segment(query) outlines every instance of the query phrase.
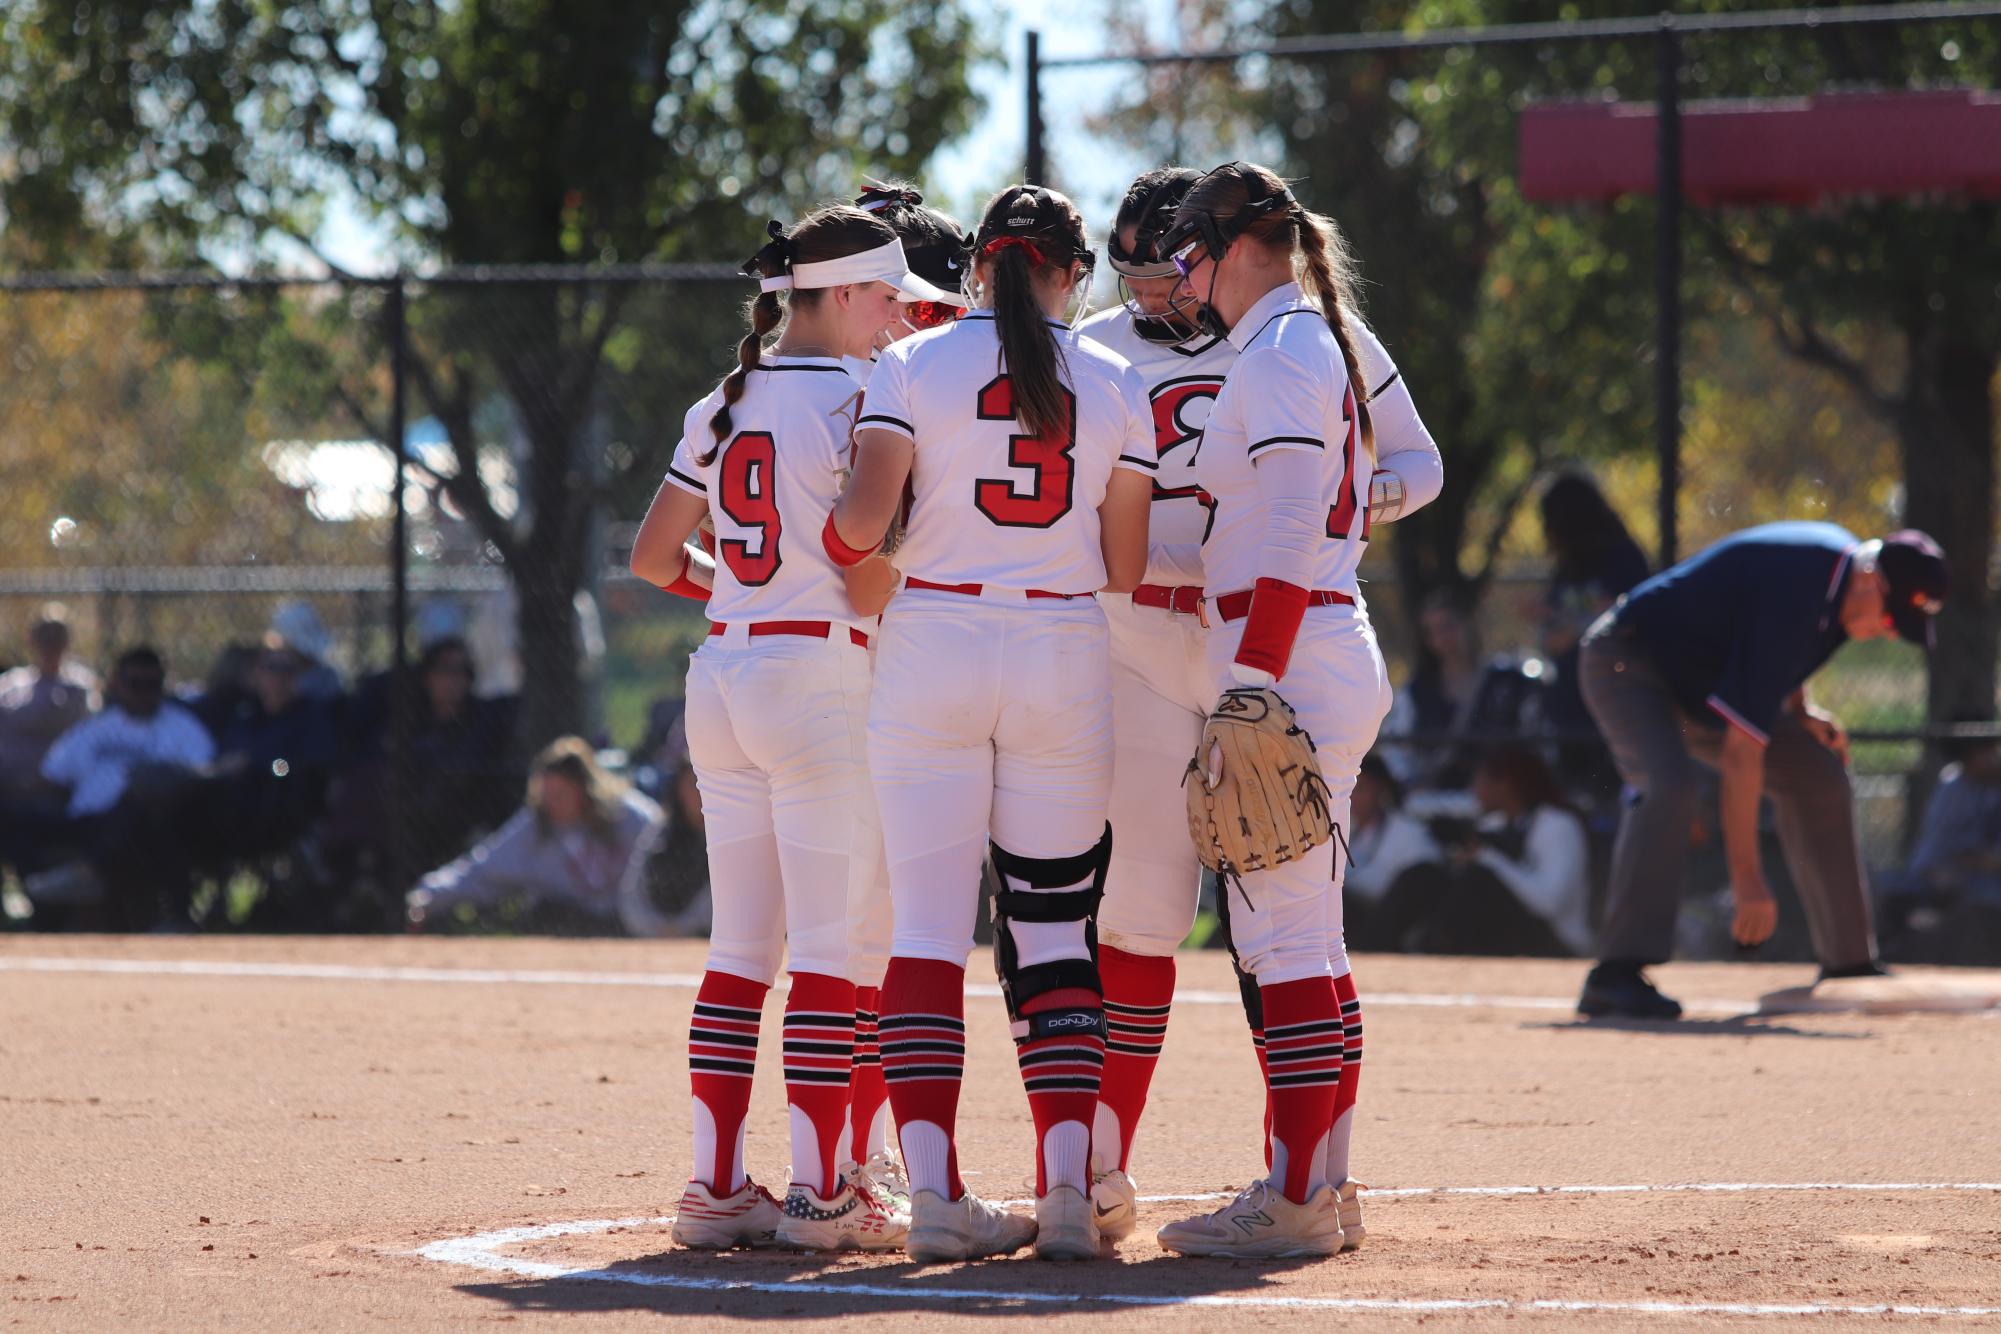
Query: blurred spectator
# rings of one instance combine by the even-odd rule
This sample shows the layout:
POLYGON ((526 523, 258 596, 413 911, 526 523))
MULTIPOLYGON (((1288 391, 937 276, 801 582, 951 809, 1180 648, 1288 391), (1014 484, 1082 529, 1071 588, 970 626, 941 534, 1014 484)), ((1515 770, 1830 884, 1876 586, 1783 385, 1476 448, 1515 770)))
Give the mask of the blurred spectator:
MULTIPOLYGON (((1892 879, 1885 897, 1885 937, 1912 932, 1937 936, 1943 927, 1961 938, 1987 938, 2001 933, 2001 744, 1991 738, 1951 739, 1942 746, 1949 761, 1925 805, 1920 827, 1904 871, 1892 879)), ((1955 723, 1991 723, 1992 719, 1968 715, 1955 718, 1955 723)))
POLYGON ((1435 829, 1451 860, 1407 872, 1396 882, 1382 908, 1382 916, 1404 948, 1426 953, 1573 957, 1590 953, 1588 844, 1583 822, 1564 802, 1547 765, 1527 746, 1501 745, 1486 753, 1476 769, 1473 788, 1483 816, 1470 827, 1443 820, 1435 829))
POLYGON ((164 882, 148 855, 176 831, 177 798, 196 769, 214 759, 214 743, 191 711, 165 698, 165 665, 155 650, 139 646, 121 655, 114 670, 108 707, 64 732, 42 762, 44 776, 70 793, 63 812, 12 813, 0 826, 0 857, 17 866, 47 866, 63 854, 88 854, 89 864, 74 860, 26 878, 30 900, 73 903, 93 901, 107 886, 112 892, 114 916, 128 926, 152 926, 161 893, 171 902, 178 887, 164 882))
POLYGON ((337 698, 345 693, 345 686, 339 674, 328 661, 333 647, 332 637, 312 604, 302 601, 292 601, 281 605, 274 614, 266 639, 273 636, 302 657, 306 665, 298 681, 299 693, 316 698, 337 698))
POLYGON ((58 737, 100 707, 97 678, 86 667, 68 658, 70 635, 65 609, 58 604, 45 605, 27 633, 31 662, 0 675, 0 801, 19 801, 52 796, 40 774, 41 762, 58 737))
POLYGON ((1409 681, 1399 690, 1381 731, 1386 738, 1413 736, 1434 739, 1426 745, 1384 745, 1383 756, 1398 780, 1410 789, 1464 789, 1470 782, 1478 751, 1478 743, 1440 744, 1458 736, 1489 734, 1523 735, 1538 730, 1542 723, 1540 669, 1504 656, 1486 659, 1482 656, 1476 623, 1462 597, 1442 590, 1426 600, 1420 613, 1417 665, 1409 681))
POLYGON ((458 859, 426 875, 407 898, 409 922, 417 928, 461 905, 493 910, 512 900, 535 927, 586 932, 617 932, 625 928, 626 905, 622 900, 637 853, 663 820, 659 806, 605 771, 585 741, 567 736, 550 744, 534 761, 525 805, 489 838, 458 859))
POLYGON ((1435 861, 1441 854, 1427 826, 1401 809, 1403 792, 1381 757, 1373 752, 1363 759, 1351 800, 1350 825, 1347 835, 1349 861, 1343 884, 1345 938, 1350 949, 1396 949, 1397 945, 1377 922, 1379 906, 1403 873, 1412 867, 1435 861))
POLYGON ((199 694, 189 696, 184 690, 182 699, 214 737, 237 710, 254 696, 253 669, 263 649, 255 643, 233 643, 225 646, 218 654, 202 684, 199 694))
MULTIPOLYGON (((1557 733, 1597 733, 1596 724, 1585 707, 1578 680, 1578 648, 1585 631, 1621 596, 1649 576, 1646 557, 1594 482, 1583 472, 1565 470, 1542 493, 1540 508, 1545 544, 1552 561, 1552 577, 1539 609, 1542 652, 1553 665, 1544 704, 1546 723, 1557 733)), ((1564 743, 1558 751, 1562 777, 1573 789, 1590 794, 1594 801, 1616 799, 1620 784, 1607 747, 1600 741, 1564 743)))
POLYGON ((700 799, 687 749, 684 702, 677 698, 661 698, 649 709, 648 730, 635 753, 635 783, 664 806, 665 821, 641 856, 626 898, 626 924, 630 934, 648 936, 706 936, 711 924, 707 855, 700 799))

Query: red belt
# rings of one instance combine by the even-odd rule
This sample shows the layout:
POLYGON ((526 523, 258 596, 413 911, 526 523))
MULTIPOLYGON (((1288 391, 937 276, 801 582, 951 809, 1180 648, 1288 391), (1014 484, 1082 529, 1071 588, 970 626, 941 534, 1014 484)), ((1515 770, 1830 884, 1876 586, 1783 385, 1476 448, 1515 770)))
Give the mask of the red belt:
MULTIPOLYGON (((1253 590, 1240 590, 1217 597, 1214 601, 1214 605, 1221 619, 1226 623, 1241 619, 1248 614, 1253 598, 1253 590)), ((1354 597, 1343 592, 1328 590, 1317 590, 1308 594, 1307 606, 1355 605, 1354 597)))
POLYGON ((1142 584, 1133 589, 1131 596, 1134 605, 1164 609, 1183 614, 1199 614, 1204 590, 1196 586, 1166 586, 1142 584))
MULTIPOLYGON (((933 582, 914 577, 907 577, 904 584, 907 588, 951 593, 974 597, 980 596, 985 586, 979 583, 946 584, 933 582)), ((1069 599, 1092 596, 1088 594, 1069 594, 1030 589, 1024 593, 1028 599, 1069 599)))
MULTIPOLYGON (((831 623, 823 621, 769 621, 748 624, 746 632, 751 637, 775 635, 793 635, 823 639, 829 638, 833 628, 831 623)), ((866 648, 869 644, 869 637, 861 631, 850 627, 848 633, 852 644, 866 648)), ((729 628, 726 623, 712 623, 708 636, 713 637, 724 634, 729 628)))

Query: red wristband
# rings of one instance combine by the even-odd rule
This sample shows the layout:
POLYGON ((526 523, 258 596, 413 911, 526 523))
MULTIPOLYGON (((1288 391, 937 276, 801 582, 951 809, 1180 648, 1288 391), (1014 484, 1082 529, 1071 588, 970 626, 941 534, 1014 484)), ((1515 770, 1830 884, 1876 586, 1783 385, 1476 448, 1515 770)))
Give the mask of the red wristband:
POLYGON ((823 546, 827 554, 836 566, 846 568, 856 565, 876 554, 876 547, 860 548, 851 547, 841 538, 836 528, 832 512, 830 512, 822 534, 823 546))
POLYGON ((1284 675, 1295 639, 1309 601, 1308 591, 1288 582, 1272 578, 1261 578, 1255 583, 1251 605, 1234 662, 1268 672, 1277 680, 1284 675))
POLYGON ((701 586, 691 579, 691 559, 684 547, 682 568, 673 581, 660 587, 665 592, 698 601, 707 601, 711 595, 712 590, 701 586))

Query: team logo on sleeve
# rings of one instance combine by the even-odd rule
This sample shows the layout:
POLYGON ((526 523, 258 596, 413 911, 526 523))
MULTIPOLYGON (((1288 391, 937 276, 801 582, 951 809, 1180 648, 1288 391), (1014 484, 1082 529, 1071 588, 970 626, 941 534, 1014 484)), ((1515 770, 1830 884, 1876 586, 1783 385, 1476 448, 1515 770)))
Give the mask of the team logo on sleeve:
MULTIPOLYGON (((1157 458, 1162 465, 1192 466, 1192 452, 1206 425, 1214 402, 1222 386, 1220 379, 1204 376, 1196 376, 1165 381, 1150 391, 1157 458), (1171 452, 1185 447, 1191 451, 1187 456, 1170 459, 1171 452)), ((1155 481, 1154 499, 1185 497, 1194 493, 1192 488, 1168 488, 1155 481)))

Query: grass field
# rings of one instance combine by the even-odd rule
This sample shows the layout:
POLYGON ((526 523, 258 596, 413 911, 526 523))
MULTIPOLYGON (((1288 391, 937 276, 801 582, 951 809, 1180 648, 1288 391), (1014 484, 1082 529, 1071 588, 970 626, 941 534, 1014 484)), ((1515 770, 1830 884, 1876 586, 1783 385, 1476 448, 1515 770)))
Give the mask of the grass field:
MULTIPOLYGON (((1803 966, 1680 965, 1661 972, 1694 1016, 1678 1026, 1578 1024, 1569 1012, 1578 965, 1384 956, 1359 961, 1368 1039, 1357 1136, 1357 1176, 1371 1185, 1367 1247, 1339 1260, 1285 1265, 1188 1261, 1161 1253, 1151 1230, 1257 1175, 1259 1091, 1223 958, 1184 955, 1178 1007, 1134 1165, 1143 1197, 1141 1232, 1095 1264, 1054 1267, 1023 1259, 922 1270, 900 1260, 692 1254, 672 1249, 664 1228, 686 1172, 685 1022, 702 953, 696 944, 395 939, 175 939, 12 936, 0 941, 0 1165, 3 1319, 26 1327, 87 1329, 473 1327, 654 1328, 665 1314, 706 1326, 783 1317, 830 1329, 1036 1321, 1155 1327, 1522 1324, 1580 1329, 1769 1324, 2001 1324, 2001 1021, 1965 1016, 1754 1016, 1758 995, 1811 977, 1803 966)), ((972 1000, 961 1156, 974 1189, 1019 1198, 1030 1169, 1025 1104, 990 984, 972 1000)), ((771 1002, 748 1150, 753 1174, 782 1185, 786 1154, 771 1002)))

